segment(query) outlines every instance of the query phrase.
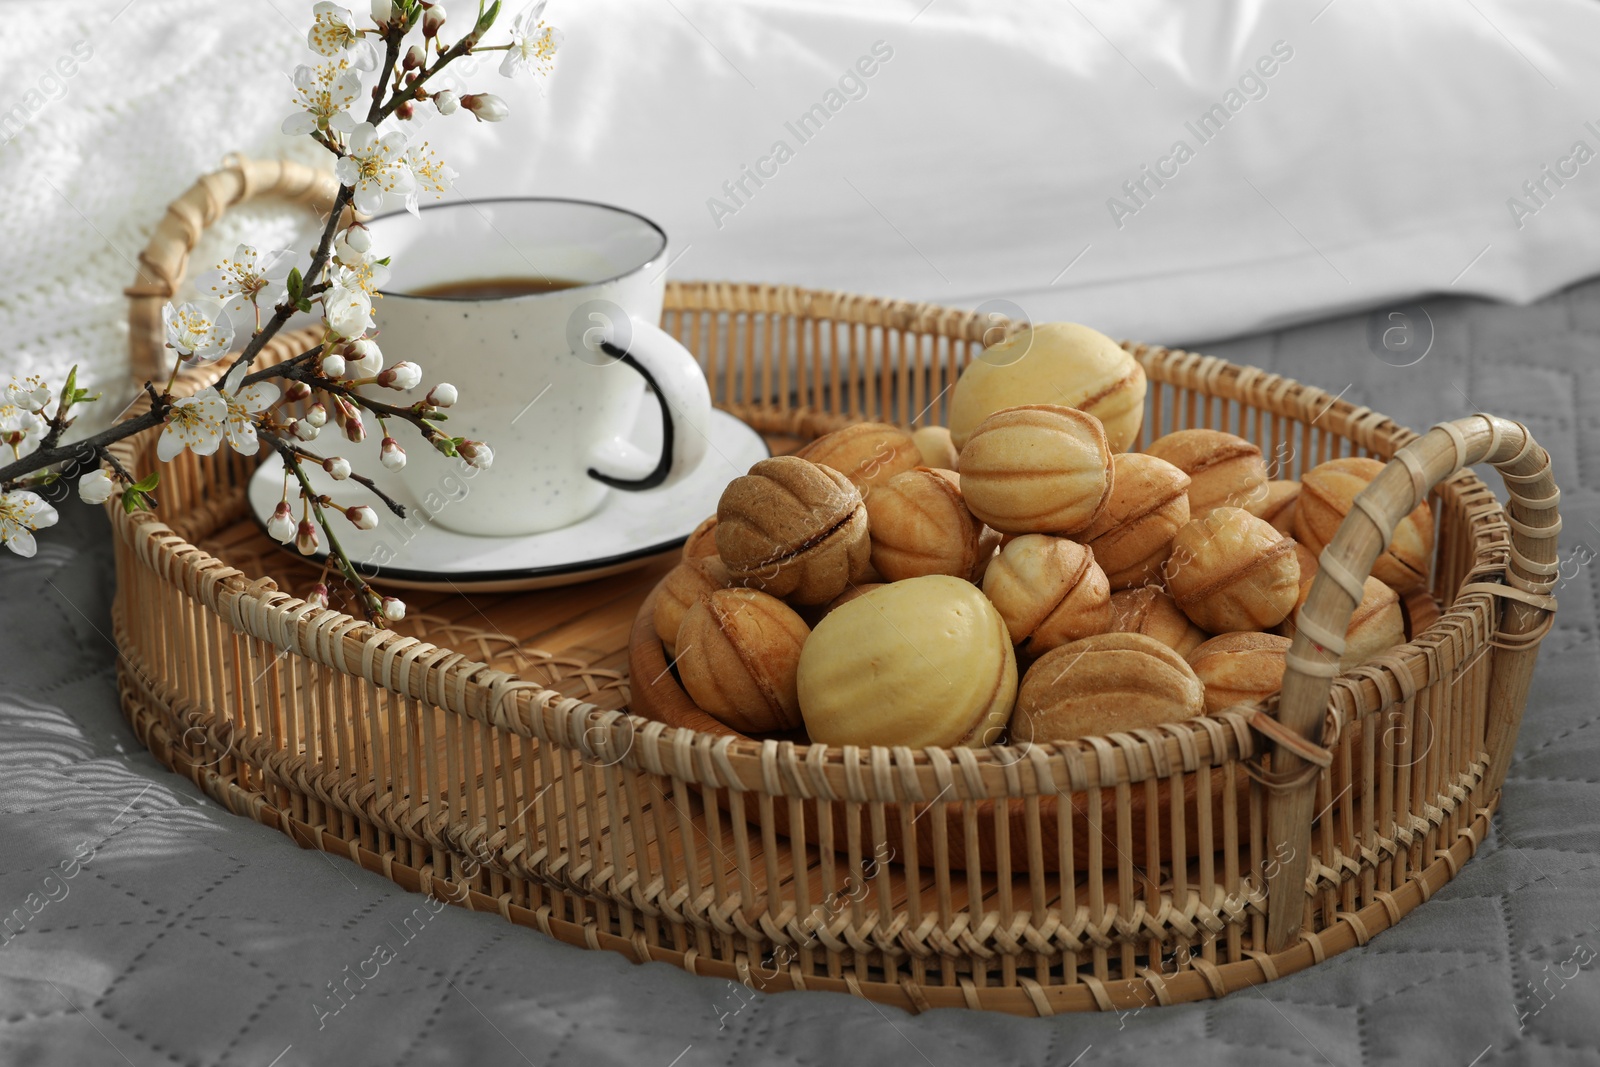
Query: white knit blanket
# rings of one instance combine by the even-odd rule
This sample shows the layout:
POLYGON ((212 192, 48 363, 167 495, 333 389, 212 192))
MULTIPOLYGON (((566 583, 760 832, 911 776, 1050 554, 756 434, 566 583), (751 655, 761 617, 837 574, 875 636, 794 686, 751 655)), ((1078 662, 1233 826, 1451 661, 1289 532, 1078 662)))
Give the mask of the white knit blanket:
MULTIPOLYGON (((45 373, 57 379, 74 362, 85 379, 109 392, 93 422, 114 416, 128 392, 124 288, 134 280, 136 258, 162 212, 198 175, 218 167, 229 152, 276 152, 283 146, 275 130, 286 111, 271 95, 284 96, 284 74, 305 51, 303 5, 285 0, 14 0, 0 5, 0 191, 0 369, 18 374, 45 373), (262 107, 263 92, 274 106, 262 107)), ((295 227, 286 211, 269 207, 237 211, 209 234, 202 263, 247 232, 262 240, 289 239, 295 227)))

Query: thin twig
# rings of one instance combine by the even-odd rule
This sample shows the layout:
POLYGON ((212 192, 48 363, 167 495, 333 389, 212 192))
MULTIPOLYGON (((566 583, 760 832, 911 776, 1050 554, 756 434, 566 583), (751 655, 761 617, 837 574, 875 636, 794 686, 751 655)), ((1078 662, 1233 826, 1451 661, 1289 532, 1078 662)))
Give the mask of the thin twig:
MULTIPOLYGON (((402 520, 408 516, 405 508, 377 486, 371 478, 352 470, 347 479, 361 484, 376 496, 392 512, 402 520)), ((302 457, 324 467, 326 457, 319 456, 300 445, 289 445, 302 457)))
MULTIPOLYGON (((110 451, 103 447, 96 446, 93 450, 96 456, 110 465, 116 474, 131 488, 138 480, 110 451)), ((158 502, 153 493, 145 490, 139 490, 139 495, 144 499, 146 507, 153 509, 157 506, 158 502)))
POLYGON ((411 85, 403 85, 380 111, 377 119, 368 118, 375 125, 383 119, 390 117, 402 104, 419 99, 415 94, 436 74, 452 61, 469 53, 476 44, 472 34, 458 41, 438 57, 433 66, 425 69, 411 85))
POLYGON ((295 476, 301 487, 301 495, 306 501, 329 543, 328 559, 334 560, 347 581, 353 583, 368 617, 369 622, 381 628, 387 624, 374 604, 377 595, 354 567, 341 545, 323 509, 318 495, 311 485, 295 453, 295 448, 275 433, 268 431, 261 435, 278 451, 286 466, 295 476))
POLYGON ((376 400, 357 391, 354 387, 335 379, 328 378, 299 364, 289 370, 282 376, 307 385, 316 390, 343 397, 383 418, 392 417, 413 424, 430 444, 437 438, 447 436, 432 421, 413 407, 400 407, 376 400))
POLYGON ((72 459, 81 454, 83 447, 102 448, 163 423, 172 401, 157 395, 147 382, 146 386, 153 398, 152 407, 148 412, 103 431, 87 441, 65 446, 39 449, 20 459, 0 468, 0 488, 9 488, 29 473, 72 459))

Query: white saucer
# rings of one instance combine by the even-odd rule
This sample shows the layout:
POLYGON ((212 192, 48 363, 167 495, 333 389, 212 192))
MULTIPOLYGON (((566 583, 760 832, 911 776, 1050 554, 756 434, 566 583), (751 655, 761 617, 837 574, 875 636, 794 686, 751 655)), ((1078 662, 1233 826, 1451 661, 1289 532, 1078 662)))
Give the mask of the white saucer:
MULTIPOLYGON (((457 533, 434 522, 398 478, 377 464, 374 444, 350 445, 334 431, 328 432, 329 447, 309 446, 320 453, 371 456, 359 469, 408 510, 408 520, 401 520, 355 481, 336 482, 319 467, 308 466, 306 473, 314 489, 343 505, 370 504, 380 513, 379 527, 362 532, 336 515, 334 530, 353 563, 366 575, 393 587, 507 593, 583 582, 643 566, 654 556, 679 546, 702 520, 714 513, 725 485, 771 453, 758 433, 733 415, 713 410, 706 458, 699 468, 674 487, 641 493, 612 490, 598 512, 575 524, 547 532, 517 537, 486 537, 457 533)), ((283 494, 282 459, 273 453, 252 476, 247 492, 252 515, 263 528, 283 494)), ((651 404, 632 435, 636 444, 650 451, 659 450, 659 419, 651 404)), ((492 469, 478 476, 487 483, 495 477, 492 469)))

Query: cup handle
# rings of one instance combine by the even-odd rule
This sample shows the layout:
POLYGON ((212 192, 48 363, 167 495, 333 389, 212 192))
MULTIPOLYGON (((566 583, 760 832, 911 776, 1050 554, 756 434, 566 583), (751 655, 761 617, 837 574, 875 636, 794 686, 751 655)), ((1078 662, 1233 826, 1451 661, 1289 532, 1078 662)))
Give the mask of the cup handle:
POLYGON ((697 468, 706 455, 712 404, 707 380, 694 356, 675 339, 657 327, 630 314, 631 333, 624 347, 605 339, 596 346, 607 355, 628 365, 642 376, 659 404, 662 421, 662 451, 656 458, 620 436, 604 442, 586 473, 609 487, 626 491, 644 491, 672 485, 697 468))

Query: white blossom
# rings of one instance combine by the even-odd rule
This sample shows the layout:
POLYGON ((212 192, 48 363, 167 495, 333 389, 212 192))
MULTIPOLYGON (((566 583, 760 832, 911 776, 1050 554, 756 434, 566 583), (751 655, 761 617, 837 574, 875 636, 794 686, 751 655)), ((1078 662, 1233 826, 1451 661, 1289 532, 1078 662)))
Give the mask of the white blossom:
POLYGON ((502 99, 492 94, 482 93, 463 96, 460 101, 461 105, 471 111, 479 121, 498 122, 509 116, 509 108, 502 99))
POLYGON ((362 70, 374 70, 378 63, 378 52, 375 42, 367 37, 355 26, 352 11, 327 0, 322 0, 313 6, 314 22, 307 39, 309 46, 319 54, 330 57, 348 55, 351 64, 362 70))
POLYGON ((346 374, 347 364, 343 356, 336 353, 331 353, 322 359, 319 365, 320 373, 325 377, 332 379, 342 378, 346 374))
POLYGON ((203 299, 176 306, 169 302, 162 310, 167 345, 176 351, 185 363, 195 365, 209 363, 226 354, 231 346, 234 335, 233 326, 224 313, 221 303, 216 300, 203 299))
POLYGON ((402 361, 383 371, 377 377, 377 384, 399 391, 415 388, 421 382, 422 374, 421 367, 411 361, 402 361))
POLYGON ((380 456, 380 461, 385 468, 392 472, 398 472, 405 467, 407 458, 405 452, 396 439, 387 436, 381 441, 380 456))
POLYGON ((342 185, 354 187, 353 203, 358 212, 368 215, 376 214, 381 208, 386 194, 408 195, 413 191, 415 180, 410 167, 405 164, 406 136, 397 131, 381 135, 371 123, 362 122, 354 126, 348 136, 348 154, 340 158, 335 165, 336 176, 342 185))
POLYGON ((511 44, 499 67, 499 74, 511 78, 529 74, 536 76, 548 74, 553 64, 553 56, 563 38, 560 30, 542 23, 541 18, 545 5, 544 0, 539 1, 514 20, 511 27, 511 44))
POLYGON ((364 421, 359 410, 351 408, 343 413, 341 420, 341 429, 346 439, 354 443, 358 443, 365 439, 366 431, 364 421))
POLYGON ((34 375, 20 379, 13 378, 5 388, 3 404, 17 407, 30 412, 39 412, 48 407, 53 397, 52 388, 39 376, 34 375))
POLYGON ((360 291, 370 298, 379 295, 381 288, 389 281, 390 271, 386 265, 373 261, 367 261, 355 266, 345 266, 339 265, 334 268, 332 282, 335 287, 360 291))
POLYGON ((0 405, 0 443, 10 447, 14 459, 19 459, 30 454, 38 448, 40 439, 47 431, 47 422, 34 412, 12 404, 0 405))
POLYGON ((171 460, 187 448, 199 455, 213 455, 222 441, 229 417, 228 403, 211 389, 201 394, 176 400, 168 413, 166 424, 158 441, 157 455, 164 462, 171 460))
POLYGON ((442 382, 435 385, 430 391, 426 399, 429 405, 436 408, 449 408, 455 405, 458 399, 458 391, 452 384, 442 382))
POLYGON ((289 543, 295 536, 296 525, 288 500, 282 500, 278 504, 267 524, 267 533, 275 540, 281 543, 289 543))
POLYGON ((426 141, 408 148, 404 159, 413 174, 414 188, 407 196, 405 206, 413 215, 419 214, 418 199, 421 192, 432 192, 437 200, 441 197, 457 176, 457 172, 442 161, 426 141))
POLYGON ((450 90, 441 90, 434 93, 431 98, 440 116, 447 116, 456 112, 459 108, 459 99, 456 93, 450 90))
POLYGON ((361 78, 345 61, 312 67, 307 65, 298 66, 291 77, 297 110, 284 120, 281 127, 282 133, 293 136, 309 134, 321 129, 337 129, 345 124, 344 120, 334 121, 339 116, 348 116, 348 109, 361 95, 361 78))
POLYGON ((37 551, 33 531, 54 525, 59 517, 55 509, 32 491, 19 490, 0 494, 0 541, 16 554, 25 557, 32 557, 37 551))
POLYGON ((310 406, 305 416, 305 420, 319 429, 325 425, 328 419, 328 412, 326 407, 320 400, 310 406))
POLYGON ((289 426, 290 433, 298 440, 309 443, 317 438, 321 428, 307 419, 298 419, 292 421, 289 426))
POLYGON ((329 589, 325 583, 318 582, 307 595, 305 599, 307 604, 319 608, 327 608, 329 604, 329 589))
MULTIPOLYGON (((259 252, 249 244, 239 244, 232 256, 201 277, 197 285, 206 298, 218 301, 228 312, 247 313, 271 287, 280 286, 286 279, 296 258, 293 252, 286 250, 271 250, 259 252)), ((268 297, 268 303, 277 301, 280 291, 274 290, 268 297)))
POLYGON ((372 243, 371 232, 365 226, 357 225, 352 225, 341 234, 341 238, 354 250, 363 254, 370 252, 372 243))
POLYGON ((380 347, 376 342, 368 338, 361 338, 349 342, 346 346, 347 373, 352 377, 366 378, 375 376, 383 369, 384 361, 380 347))
POLYGON ((371 297, 359 289, 349 289, 336 285, 324 293, 323 300, 325 318, 328 328, 337 336, 343 338, 358 338, 373 326, 371 297))
POLYGON ((381 27, 386 25, 394 19, 393 0, 371 0, 371 16, 375 24, 381 27))
POLYGON ((371 261, 371 237, 364 228, 351 228, 342 233, 336 238, 333 249, 334 260, 340 265, 351 268, 358 268, 364 266, 371 261))
POLYGON ((332 479, 339 481, 347 480, 352 475, 352 466, 346 458, 334 456, 323 460, 322 466, 332 479))
POLYGON ((375 529, 379 523, 378 513, 371 507, 367 505, 356 505, 345 509, 346 518, 358 529, 363 531, 375 529))
POLYGON ((257 382, 231 393, 219 393, 227 406, 227 420, 226 437, 230 445, 235 451, 245 455, 255 455, 260 451, 254 416, 268 409, 280 398, 280 388, 272 382, 257 382))
POLYGON ((105 503, 116 491, 116 483, 105 469, 98 468, 81 477, 78 482, 78 494, 85 503, 96 505, 105 503))
POLYGON ((406 607, 403 601, 393 597, 387 596, 382 598, 381 609, 384 616, 388 621, 395 622, 402 620, 405 616, 406 607))
POLYGON ((319 540, 317 527, 308 520, 301 520, 297 525, 295 537, 295 544, 297 549, 302 555, 314 555, 318 548, 319 540))
POLYGON ((478 441, 465 440, 457 448, 457 453, 472 466, 482 470, 489 470, 493 461, 493 451, 486 443, 478 441))

